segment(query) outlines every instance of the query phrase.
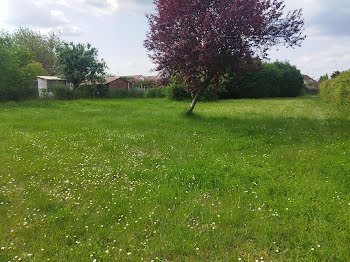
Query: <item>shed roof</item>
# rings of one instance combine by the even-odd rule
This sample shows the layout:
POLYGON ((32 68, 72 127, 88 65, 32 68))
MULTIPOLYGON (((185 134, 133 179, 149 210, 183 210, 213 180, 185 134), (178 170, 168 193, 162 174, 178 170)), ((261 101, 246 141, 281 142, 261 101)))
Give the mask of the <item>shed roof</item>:
POLYGON ((46 80, 53 80, 60 81, 60 80, 64 81, 64 80, 56 76, 38 76, 37 78, 43 79, 46 80))

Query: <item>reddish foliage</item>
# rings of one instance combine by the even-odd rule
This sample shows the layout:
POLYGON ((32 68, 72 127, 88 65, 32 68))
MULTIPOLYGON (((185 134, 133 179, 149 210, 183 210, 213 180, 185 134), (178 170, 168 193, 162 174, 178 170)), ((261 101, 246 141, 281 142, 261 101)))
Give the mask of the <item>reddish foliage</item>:
POLYGON ((291 47, 300 45, 305 38, 303 34, 304 23, 301 10, 297 10, 284 14, 285 5, 283 0, 155 0, 156 13, 148 15, 150 28, 145 45, 154 63, 158 65, 157 70, 164 70, 174 73, 180 73, 186 77, 189 89, 193 92, 198 92, 209 84, 214 84, 218 86, 221 78, 228 66, 235 72, 251 70, 260 60, 267 57, 267 51, 273 46, 282 44, 291 47))

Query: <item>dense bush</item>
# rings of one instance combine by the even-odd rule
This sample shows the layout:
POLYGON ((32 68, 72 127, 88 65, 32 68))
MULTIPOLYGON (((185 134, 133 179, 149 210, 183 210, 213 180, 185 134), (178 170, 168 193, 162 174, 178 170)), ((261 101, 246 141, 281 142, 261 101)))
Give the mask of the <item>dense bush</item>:
POLYGON ((130 90, 126 89, 119 89, 112 91, 111 90, 108 94, 108 98, 141 98, 145 97, 145 92, 138 88, 131 88, 130 90))
MULTIPOLYGON (((182 77, 179 75, 175 75, 170 78, 169 84, 166 88, 166 94, 169 99, 179 101, 185 100, 189 100, 193 99, 194 95, 194 94, 191 93, 187 87, 186 79, 182 77)), ((213 87, 215 86, 210 85, 204 91, 201 96, 200 100, 205 101, 213 101, 217 99, 218 98, 217 94, 217 90, 213 87)))
POLYGON ((295 97, 301 94, 304 87, 304 83, 303 78, 300 72, 296 67, 289 64, 289 63, 276 62, 274 63, 264 63, 258 71, 240 76, 236 76, 232 73, 229 72, 226 76, 225 89, 223 92, 219 92, 219 97, 227 99, 236 98, 256 98, 279 97, 295 97))
POLYGON ((108 89, 109 88, 104 85, 97 85, 95 89, 93 86, 87 85, 82 85, 78 87, 80 88, 73 89, 65 85, 54 85, 50 87, 49 87, 45 94, 44 93, 44 97, 49 98, 51 93, 53 99, 62 100, 84 99, 103 98, 108 98, 110 94, 109 95, 108 89))
MULTIPOLYGON (((224 88, 218 89, 213 86, 208 87, 202 95, 201 100, 210 101, 215 100, 218 98, 224 99, 247 98, 287 97, 295 97, 301 95, 304 87, 304 83, 303 78, 299 70, 294 66, 292 66, 288 63, 277 62, 273 63, 264 63, 260 69, 251 73, 239 76, 228 70, 226 74, 222 77, 222 84, 224 88)), ((186 80, 178 75, 171 77, 167 90, 167 96, 173 100, 189 100, 193 98, 193 94, 190 93, 186 87, 186 80)))
POLYGON ((341 107, 345 107, 350 108, 350 70, 340 74, 340 75, 335 78, 331 80, 327 80, 321 83, 320 90, 320 96, 325 100, 337 105, 341 107))
POLYGON ((155 88, 150 88, 146 90, 145 96, 148 98, 162 98, 166 97, 167 93, 166 94, 166 89, 163 87, 153 87, 155 88))
POLYGON ((171 77, 169 81, 169 85, 166 88, 166 95, 169 99, 178 101, 187 100, 191 99, 191 94, 187 91, 186 86, 186 82, 185 78, 184 78, 179 75, 175 75, 171 77))
POLYGON ((75 99, 82 99, 101 98, 107 98, 108 96, 108 88, 106 85, 100 84, 101 85, 96 85, 95 89, 93 86, 89 85, 82 85, 78 88, 74 90, 75 99))
POLYGON ((145 97, 145 92, 141 89, 137 88, 133 88, 129 90, 127 89, 118 89, 113 91, 109 91, 105 85, 97 85, 95 90, 92 86, 85 85, 87 86, 81 86, 77 89, 73 89, 67 86, 63 85, 54 85, 49 87, 45 93, 44 97, 48 98, 52 97, 53 99, 60 100, 86 99, 99 98, 113 99, 122 98, 141 98, 145 97), (49 95, 52 94, 52 96, 49 95))
POLYGON ((40 63, 34 62, 33 58, 33 54, 14 44, 11 39, 0 37, 0 101, 32 99, 37 97, 37 88, 32 87, 37 75, 47 74, 40 63))
POLYGON ((69 87, 65 85, 51 85, 47 90, 47 92, 48 96, 51 92, 53 94, 53 98, 59 100, 71 100, 75 99, 75 97, 74 90, 69 87))

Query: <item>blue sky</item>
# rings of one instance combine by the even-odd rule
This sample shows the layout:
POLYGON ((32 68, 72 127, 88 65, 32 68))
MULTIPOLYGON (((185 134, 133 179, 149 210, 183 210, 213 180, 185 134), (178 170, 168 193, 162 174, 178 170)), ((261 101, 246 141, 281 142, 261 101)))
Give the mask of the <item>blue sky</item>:
MULTIPOLYGON (((106 60, 110 68, 110 72, 119 75, 128 75, 135 74, 152 75, 157 73, 151 71, 154 67, 147 56, 143 43, 148 27, 145 13, 152 12, 152 0, 0 0, 0 29, 12 31, 22 25, 45 33, 51 30, 60 31, 63 40, 78 42, 88 42, 99 49, 102 57, 106 60)), ((350 69, 350 0, 286 0, 286 9, 303 8, 306 25, 307 39, 300 48, 292 49, 281 48, 271 50, 270 55, 271 60, 287 60, 298 67, 304 73, 316 78, 325 73, 331 73, 336 70, 343 70, 350 69)))

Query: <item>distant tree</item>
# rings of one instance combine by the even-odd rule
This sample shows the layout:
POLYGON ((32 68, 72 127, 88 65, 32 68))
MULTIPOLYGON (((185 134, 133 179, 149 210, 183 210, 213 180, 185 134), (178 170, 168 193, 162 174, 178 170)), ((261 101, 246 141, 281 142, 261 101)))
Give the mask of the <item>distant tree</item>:
POLYGON ((0 37, 0 101, 19 100, 29 98, 34 98, 36 94, 35 88, 33 88, 33 82, 39 74, 46 74, 46 72, 40 63, 34 61, 34 55, 30 52, 15 44, 10 37, 0 37))
POLYGON ((42 65, 49 75, 56 75, 58 72, 55 49, 59 46, 60 42, 59 36, 53 32, 50 32, 47 36, 40 33, 27 28, 20 28, 16 31, 10 35, 15 44, 26 50, 30 52, 34 55, 34 60, 42 65))
POLYGON ((187 87, 194 95, 193 101, 187 112, 192 112, 203 91, 210 86, 220 87, 221 77, 229 65, 234 72, 249 71, 257 65, 254 61, 267 57, 268 50, 275 45, 282 44, 292 47, 300 45, 305 38, 303 34, 304 23, 301 10, 295 10, 284 15, 285 4, 283 0, 161 0, 155 0, 156 10, 155 14, 148 15, 150 27, 145 46, 150 53, 150 57, 157 66, 158 71, 165 70, 183 75, 186 79, 187 87))
POLYGON ((96 83, 104 81, 105 73, 107 66, 104 60, 99 59, 98 54, 98 50, 90 45, 69 43, 64 43, 57 48, 58 62, 60 72, 67 81, 72 83, 75 89, 84 81, 92 83, 93 86, 96 86, 96 83))
POLYGON ((333 79, 339 76, 341 73, 340 71, 336 71, 332 73, 331 78, 332 79, 333 79))
POLYGON ((108 73, 107 72, 106 77, 116 77, 116 75, 112 73, 108 73))
POLYGON ((47 75, 47 72, 40 63, 34 61, 23 67, 22 71, 24 79, 28 79, 31 81, 37 79, 37 76, 43 76, 47 75))
POLYGON ((328 74, 321 76, 319 80, 319 83, 323 82, 327 80, 329 80, 329 78, 328 74))

